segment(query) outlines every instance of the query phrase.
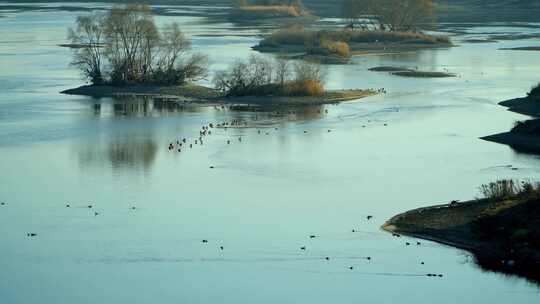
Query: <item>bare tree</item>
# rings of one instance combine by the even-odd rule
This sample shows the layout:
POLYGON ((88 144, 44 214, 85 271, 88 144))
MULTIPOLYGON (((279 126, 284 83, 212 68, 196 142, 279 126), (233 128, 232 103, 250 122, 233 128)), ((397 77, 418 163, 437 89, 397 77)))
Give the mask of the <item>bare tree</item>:
POLYGON ((74 62, 94 84, 106 82, 113 84, 155 83, 164 84, 182 84, 187 81, 198 80, 206 76, 207 57, 200 54, 195 54, 187 58, 186 56, 191 47, 191 42, 182 32, 179 25, 175 23, 164 26, 160 32, 153 19, 153 15, 149 6, 134 4, 120 7, 115 7, 105 14, 101 15, 93 15, 77 18, 77 28, 70 30, 69 37, 72 42, 83 46, 75 52, 74 62), (105 79, 103 68, 107 68, 108 80, 105 79))
POLYGON ((281 56, 276 60, 275 77, 275 82, 276 82, 281 85, 285 84, 288 80, 290 76, 291 71, 290 70, 290 63, 288 59, 283 56, 281 56))
POLYGON ((379 30, 398 31, 417 31, 432 28, 435 24, 435 6, 432 0, 344 0, 342 4, 343 17, 354 22, 361 18, 366 19, 366 27, 379 30))
POLYGON ((321 65, 307 62, 305 61, 299 61, 294 64, 294 80, 298 82, 310 80, 315 81, 320 83, 324 83, 326 76, 326 72, 321 65))
POLYGON ((191 47, 191 42, 183 33, 180 29, 178 22, 163 26, 160 47, 160 56, 159 60, 157 64, 158 68, 165 70, 172 70, 176 65, 178 61, 191 47))
POLYGON ((141 82, 146 80, 150 71, 153 55, 153 51, 160 41, 158 31, 153 20, 153 16, 150 7, 146 5, 135 4, 131 4, 124 7, 116 7, 111 10, 106 17, 105 22, 105 32, 107 36, 108 44, 107 52, 112 69, 111 75, 113 82, 126 83, 141 82))
POLYGON ((94 84, 100 84, 104 82, 102 71, 103 48, 105 45, 103 28, 102 27, 103 19, 102 15, 94 14, 93 15, 78 17, 76 21, 76 28, 69 28, 68 37, 74 47, 74 56, 72 64, 80 69, 85 77, 89 79, 94 84))

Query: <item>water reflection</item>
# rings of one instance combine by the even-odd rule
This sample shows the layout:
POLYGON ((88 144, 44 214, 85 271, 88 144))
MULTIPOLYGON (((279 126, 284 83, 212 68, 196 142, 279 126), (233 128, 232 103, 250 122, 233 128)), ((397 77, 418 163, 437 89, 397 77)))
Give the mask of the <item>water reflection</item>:
POLYGON ((127 97, 119 97, 102 99, 92 105, 93 112, 96 117, 141 117, 164 116, 171 114, 183 112, 200 112, 202 108, 188 103, 184 104, 165 99, 140 96, 131 96, 127 97))
POLYGON ((135 170, 142 169, 145 171, 149 171, 153 165, 158 151, 158 146, 154 140, 150 138, 145 138, 119 137, 108 141, 104 144, 98 143, 87 143, 79 146, 78 157, 80 166, 88 168, 93 167, 107 166, 115 170, 131 169, 135 170))

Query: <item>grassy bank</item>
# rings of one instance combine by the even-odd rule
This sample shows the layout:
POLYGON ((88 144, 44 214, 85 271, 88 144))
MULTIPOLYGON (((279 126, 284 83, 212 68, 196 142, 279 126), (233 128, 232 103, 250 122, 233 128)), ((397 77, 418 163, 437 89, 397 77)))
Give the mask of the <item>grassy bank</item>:
POLYGON ((479 264, 487 269, 520 275, 536 281, 540 281, 540 234, 538 230, 540 223, 540 191, 538 185, 529 183, 520 183, 507 180, 503 180, 480 187, 486 198, 462 203, 457 202, 412 210, 398 215, 386 222, 382 228, 387 231, 397 234, 401 234, 431 240, 470 251, 475 255, 479 264))

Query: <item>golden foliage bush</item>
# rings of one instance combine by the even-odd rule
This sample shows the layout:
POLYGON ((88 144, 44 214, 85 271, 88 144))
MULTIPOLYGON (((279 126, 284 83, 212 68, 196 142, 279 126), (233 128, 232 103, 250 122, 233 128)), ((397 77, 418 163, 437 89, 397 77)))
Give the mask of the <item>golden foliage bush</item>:
POLYGON ((336 41, 326 40, 327 39, 320 41, 319 47, 326 53, 330 55, 337 55, 341 57, 349 57, 350 55, 350 49, 348 43, 340 41, 336 41))
POLYGON ((282 90, 283 90, 282 95, 287 96, 320 96, 324 95, 325 91, 323 84, 319 81, 315 80, 303 80, 301 81, 292 81, 283 85, 282 90))

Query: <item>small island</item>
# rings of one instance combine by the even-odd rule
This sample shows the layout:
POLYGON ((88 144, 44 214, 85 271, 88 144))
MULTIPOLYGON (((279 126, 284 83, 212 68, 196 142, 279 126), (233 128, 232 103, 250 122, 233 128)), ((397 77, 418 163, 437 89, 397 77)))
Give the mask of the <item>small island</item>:
POLYGON ((500 180, 480 187, 485 198, 464 202, 454 201, 446 204, 416 209, 397 215, 386 222, 381 228, 398 236, 403 235, 430 240, 473 252, 479 265, 488 270, 498 271, 523 276, 540 283, 540 234, 538 228, 540 224, 540 185, 527 182, 517 182, 510 180, 500 180))
POLYGON ((435 27, 435 10, 432 1, 410 2, 411 7, 404 10, 391 4, 391 2, 382 2, 370 0, 345 0, 343 4, 343 19, 350 21, 345 28, 307 28, 303 25, 288 25, 264 37, 254 49, 263 52, 288 54, 294 58, 332 64, 347 63, 351 56, 377 53, 397 53, 428 48, 452 47, 452 43, 448 36, 440 36, 427 34, 423 31, 435 27))
POLYGON ((513 128, 508 132, 501 133, 484 137, 481 139, 507 145, 518 151, 533 153, 540 153, 540 119, 537 118, 540 117, 540 84, 533 87, 526 97, 509 100, 501 102, 500 105, 507 107, 511 111, 518 113, 535 117, 535 119, 524 121, 520 121, 516 122, 513 128))
POLYGON ((69 31, 70 46, 74 55, 72 65, 77 67, 91 84, 63 91, 64 94, 81 95, 96 97, 137 96, 145 96, 175 103, 206 104, 220 103, 258 105, 284 105, 295 106, 328 104, 358 99, 376 94, 376 90, 341 90, 329 91, 324 88, 326 70, 320 65, 303 61, 291 61, 287 58, 270 58, 260 55, 254 55, 243 61, 238 61, 227 70, 217 72, 213 78, 214 88, 198 85, 197 81, 208 78, 207 55, 191 52, 191 42, 183 33, 177 23, 166 24, 160 28, 155 25, 150 7, 138 4, 132 4, 121 7, 116 7, 105 13, 97 13, 77 18, 76 27, 69 31))
POLYGON ((275 0, 271 1, 259 0, 232 0, 232 9, 229 15, 229 20, 234 22, 243 23, 249 23, 254 22, 258 23, 268 21, 288 22, 293 20, 295 23, 310 22, 319 19, 306 9, 301 0, 275 0))
POLYGON ((405 77, 422 78, 441 78, 456 77, 456 74, 446 72, 430 71, 421 71, 413 69, 399 67, 387 66, 378 67, 370 68, 369 71, 378 72, 388 72, 393 75, 405 77))

